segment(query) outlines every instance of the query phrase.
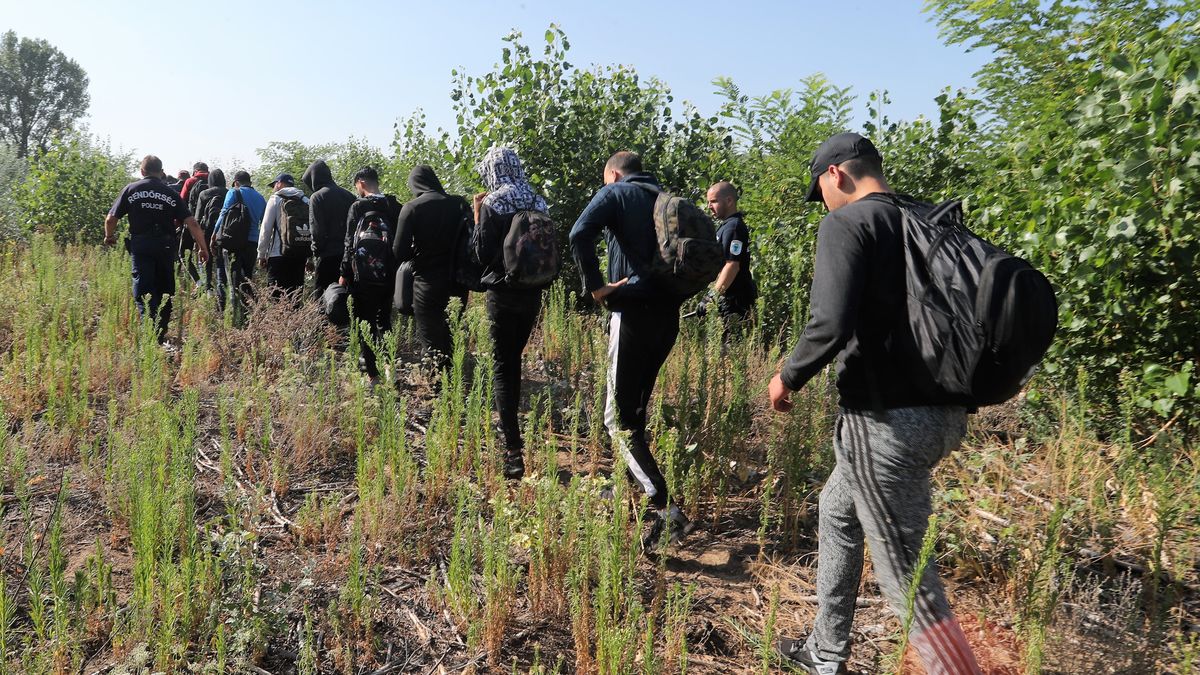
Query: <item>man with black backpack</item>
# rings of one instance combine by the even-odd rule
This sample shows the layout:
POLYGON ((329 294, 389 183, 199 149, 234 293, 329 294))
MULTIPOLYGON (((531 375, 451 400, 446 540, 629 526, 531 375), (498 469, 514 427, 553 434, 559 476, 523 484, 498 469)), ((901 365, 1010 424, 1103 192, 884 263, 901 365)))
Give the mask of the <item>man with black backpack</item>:
MULTIPOLYGON (((908 330, 903 210, 883 176, 881 156, 869 140, 853 132, 833 136, 817 149, 811 164, 812 181, 808 201, 823 201, 829 210, 819 227, 811 297, 811 318, 787 362, 769 384, 772 408, 784 413, 793 407, 789 397, 835 358, 839 360, 837 379, 841 408, 834 434, 835 467, 819 496, 818 613, 808 640, 780 639, 782 657, 812 673, 843 673, 850 649, 850 632, 863 565, 864 541, 870 545, 875 576, 894 613, 902 617, 931 510, 930 473, 936 463, 959 446, 967 426, 967 403, 960 397, 919 387, 921 358, 903 347, 908 330)), ((975 657, 946 600, 933 560, 925 566, 912 605, 911 640, 930 674, 979 673, 975 657)), ((929 208, 927 204, 911 202, 915 208, 929 208)))
MULTIPOLYGON (((391 328, 392 295, 394 287, 395 264, 392 247, 401 206, 394 196, 380 194, 378 173, 373 167, 364 167, 354 175, 354 186, 359 198, 349 208, 339 284, 350 287, 354 319, 368 322, 371 330, 371 338, 378 339, 391 328)), ((376 356, 369 340, 362 340, 361 366, 374 386, 379 380, 376 356)))
POLYGON ((518 414, 520 403, 522 355, 540 313, 542 290, 555 279, 561 266, 557 229, 548 214, 547 204, 528 181, 516 151, 509 148, 493 146, 476 166, 488 191, 475 195, 473 208, 475 224, 471 239, 471 255, 482 268, 481 281, 487 289, 487 308, 493 352, 493 378, 494 396, 504 440, 503 472, 506 478, 518 480, 524 476, 523 442, 518 414))
POLYGON ((259 266, 267 270, 267 281, 276 297, 290 296, 294 301, 298 301, 304 284, 305 269, 312 256, 311 246, 312 240, 309 224, 309 201, 302 191, 294 186, 294 179, 290 174, 280 173, 272 183, 274 192, 266 203, 257 250, 259 266))
MULTIPOLYGON (((624 456, 629 473, 648 496, 652 507, 650 531, 643 541, 644 550, 651 555, 665 529, 672 545, 691 532, 692 523, 668 497, 666 482, 652 454, 646 436, 647 413, 658 372, 672 350, 678 334, 680 303, 715 278, 722 260, 712 224, 693 203, 688 211, 684 202, 662 191, 653 175, 644 171, 639 155, 626 151, 614 154, 603 168, 605 186, 596 194, 574 224, 570 234, 570 244, 586 290, 596 302, 610 309, 609 360, 605 421, 615 448, 624 456), (662 257, 655 212, 660 206, 676 215, 684 210, 689 228, 697 214, 707 222, 707 231, 694 241, 702 268, 693 278, 675 279, 667 270, 673 265, 662 257), (600 270, 595 244, 601 232, 605 234, 608 262, 607 283, 600 270)), ((679 265, 691 274, 690 265, 679 265)))
POLYGON ((301 180, 309 189, 309 225, 312 237, 312 252, 315 259, 314 282, 314 298, 320 298, 328 286, 338 281, 343 254, 348 211, 356 196, 335 182, 330 169, 324 160, 315 160, 301 176, 301 180))
MULTIPOLYGON (((181 185, 180 196, 186 203, 189 211, 199 222, 200 216, 198 205, 200 192, 208 188, 209 171, 206 162, 196 162, 193 166, 193 172, 181 185)), ((185 271, 194 282, 199 283, 200 279, 200 273, 194 261, 194 256, 198 246, 184 228, 180 233, 179 258, 185 271)), ((205 266, 205 288, 211 288, 211 268, 213 261, 211 255, 205 266)))
MULTIPOLYGON (((250 283, 254 270, 255 254, 260 236, 260 227, 266 207, 265 201, 261 194, 252 187, 250 174, 243 169, 234 173, 233 187, 226 195, 212 237, 214 245, 222 249, 225 262, 225 278, 228 285, 229 301, 232 306, 234 325, 241 325, 246 317, 246 302, 253 292, 250 283)), ((223 295, 228 291, 224 286, 217 290, 223 295)))
MULTIPOLYGON (((218 168, 207 174, 204 184, 209 186, 201 191, 199 186, 193 185, 191 195, 196 195, 195 216, 204 231, 206 243, 211 240, 226 195, 228 191, 224 172, 218 168)), ((220 248, 209 244, 210 257, 205 266, 206 289, 212 292, 214 288, 223 288, 225 281, 224 259, 220 248)), ((219 306, 224 309, 224 297, 218 293, 217 297, 219 306)))
POLYGON ((452 283, 452 274, 454 246, 465 215, 469 214, 469 207, 462 197, 447 194, 432 168, 427 165, 416 165, 411 172, 407 183, 414 198, 405 204, 399 213, 393 251, 397 264, 411 261, 413 276, 413 312, 417 342, 422 346, 424 359, 439 371, 448 365, 452 350, 451 336, 447 318, 447 307, 451 296, 466 296, 452 283))

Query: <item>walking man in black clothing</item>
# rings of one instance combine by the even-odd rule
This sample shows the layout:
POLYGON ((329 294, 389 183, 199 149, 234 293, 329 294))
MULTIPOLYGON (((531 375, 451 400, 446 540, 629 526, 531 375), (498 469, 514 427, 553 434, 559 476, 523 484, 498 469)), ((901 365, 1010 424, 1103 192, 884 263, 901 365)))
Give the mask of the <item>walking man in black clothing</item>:
POLYGON ((678 338, 680 299, 641 274, 659 247, 652 213, 659 189, 655 176, 644 171, 639 155, 625 151, 612 155, 604 169, 604 186, 594 197, 576 221, 570 233, 572 253, 579 266, 585 290, 610 310, 609 359, 605 421, 615 448, 623 454, 630 475, 648 496, 652 507, 650 532, 643 542, 646 551, 654 549, 664 528, 668 528, 670 543, 675 543, 691 532, 692 524, 669 498, 667 485, 646 439, 646 423, 651 397, 658 373, 678 338), (595 242, 603 230, 607 245, 607 283, 600 271, 595 242))
POLYGON ((508 147, 492 147, 476 167, 488 191, 474 197, 474 215, 476 223, 471 253, 483 268, 482 282, 488 287, 487 304, 493 350, 493 377, 494 395, 505 445, 503 469, 506 478, 518 480, 524 476, 523 442, 518 414, 520 402, 522 355, 540 313, 542 289, 513 288, 507 281, 502 248, 515 216, 522 211, 548 212, 547 204, 528 182, 517 154, 508 147))
MULTIPOLYGON (((355 173, 354 186, 359 197, 351 206, 348 212, 339 283, 350 287, 354 319, 368 321, 372 339, 378 339, 391 328, 392 297, 396 267, 391 249, 401 205, 393 196, 380 194, 378 173, 373 167, 366 167, 355 173), (368 240, 356 235, 361 230, 373 239, 368 240), (373 246, 378 242, 384 245, 373 246)), ((360 364, 374 386, 379 380, 376 356, 369 340, 363 340, 360 364)))
MULTIPOLYGON (((912 377, 921 355, 906 353, 898 336, 908 329, 905 296, 906 267, 901 214, 890 198, 892 191, 883 177, 882 158, 869 140, 855 133, 835 134, 818 148, 811 163, 812 182, 807 200, 824 202, 830 212, 820 223, 811 296, 811 318, 785 365, 769 384, 771 407, 780 412, 791 410, 790 396, 836 357, 839 361, 837 381, 841 408, 834 434, 835 467, 819 496, 818 613, 807 641, 783 638, 778 645, 782 656, 812 673, 833 675, 844 671, 850 648, 850 632, 863 566, 864 540, 871 550, 875 576, 894 613, 903 618, 907 615, 906 602, 931 511, 930 471, 959 444, 966 429, 966 408, 947 397, 923 393, 912 377)), ((931 675, 978 673, 980 668, 948 604, 933 560, 923 570, 912 606, 911 641, 931 675)))
MULTIPOLYGON (((228 190, 225 176, 222 170, 218 168, 208 173, 205 182, 208 187, 202 190, 197 190, 197 185, 192 187, 195 198, 195 217, 203 230, 206 242, 210 242, 228 190)), ((221 250, 210 243, 209 247, 210 257, 205 266, 205 287, 211 294, 218 288, 224 288, 227 279, 224 267, 224 261, 221 250)), ((217 292, 219 308, 224 309, 224 295, 217 292)))
POLYGON ((315 267, 313 297, 319 299, 328 286, 338 281, 344 250, 345 232, 349 207, 355 202, 355 195, 335 183, 329 168, 324 160, 315 160, 300 177, 310 191, 309 204, 309 225, 312 236, 312 251, 315 258, 315 267))
POLYGON ((718 309, 728 331, 737 324, 750 318, 758 293, 750 268, 749 232, 744 220, 744 214, 737 209, 738 197, 736 188, 728 181, 719 181, 707 190, 707 204, 714 217, 721 223, 717 231, 717 236, 722 246, 726 262, 713 285, 713 289, 718 299, 718 309))
POLYGON ((423 358, 439 371, 448 365, 452 350, 451 337, 447 316, 448 301, 456 292, 451 276, 454 247, 462 220, 468 209, 466 201, 461 197, 448 195, 431 167, 427 165, 417 165, 411 172, 407 182, 414 199, 405 204, 399 214, 393 251, 397 264, 411 260, 413 267, 413 305, 416 337, 423 350, 423 358))
POLYGON ((140 170, 143 178, 125 187, 115 201, 104 222, 104 244, 110 246, 116 244, 116 227, 121 217, 129 216, 129 234, 126 245, 132 257, 133 294, 140 315, 145 317, 147 312, 155 320, 158 342, 165 342, 172 309, 171 297, 175 292, 175 277, 173 265, 176 253, 175 222, 181 221, 198 244, 200 261, 207 262, 209 251, 200 227, 177 192, 165 184, 161 159, 148 154, 141 162, 140 170))

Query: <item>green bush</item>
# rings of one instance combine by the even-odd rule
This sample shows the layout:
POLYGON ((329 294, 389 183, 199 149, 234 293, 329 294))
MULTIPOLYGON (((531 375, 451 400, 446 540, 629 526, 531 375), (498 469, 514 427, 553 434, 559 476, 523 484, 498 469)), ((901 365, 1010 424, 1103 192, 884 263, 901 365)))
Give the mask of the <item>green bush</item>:
POLYGON ((128 155, 119 155, 80 131, 56 138, 46 150, 34 154, 24 181, 15 191, 14 200, 24 218, 23 227, 27 232, 42 231, 51 233, 58 242, 100 243, 103 238, 103 220, 120 190, 132 180, 133 159, 128 155))

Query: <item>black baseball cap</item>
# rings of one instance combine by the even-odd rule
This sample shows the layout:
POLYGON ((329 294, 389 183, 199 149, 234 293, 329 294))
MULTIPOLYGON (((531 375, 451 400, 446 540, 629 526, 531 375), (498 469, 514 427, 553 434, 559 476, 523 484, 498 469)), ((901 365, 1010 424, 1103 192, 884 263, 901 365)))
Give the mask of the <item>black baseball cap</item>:
POLYGON ((270 182, 272 186, 279 182, 283 182, 287 185, 294 186, 294 179, 292 175, 287 173, 280 173, 275 179, 270 182))
POLYGON ((810 187, 805 200, 813 203, 823 201, 819 181, 820 175, 825 172, 830 165, 839 165, 847 161, 863 157, 872 157, 882 160, 878 151, 871 141, 862 135, 850 131, 834 135, 821 144, 817 149, 810 164, 811 180, 810 187))

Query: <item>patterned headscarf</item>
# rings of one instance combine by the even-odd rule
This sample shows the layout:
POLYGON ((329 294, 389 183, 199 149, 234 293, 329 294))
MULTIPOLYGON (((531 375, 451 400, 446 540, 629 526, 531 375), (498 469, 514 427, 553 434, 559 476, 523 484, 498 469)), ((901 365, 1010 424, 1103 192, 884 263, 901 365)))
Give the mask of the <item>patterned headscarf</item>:
POLYGON ((509 147, 493 146, 485 154, 476 167, 486 188, 490 191, 482 203, 499 215, 505 215, 519 211, 528 210, 547 212, 548 208, 545 201, 533 188, 528 181, 516 152, 509 147))

